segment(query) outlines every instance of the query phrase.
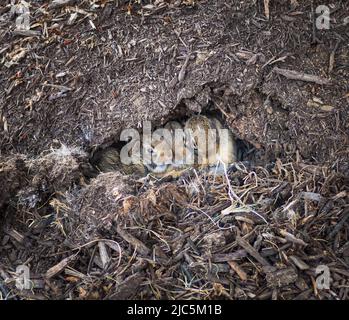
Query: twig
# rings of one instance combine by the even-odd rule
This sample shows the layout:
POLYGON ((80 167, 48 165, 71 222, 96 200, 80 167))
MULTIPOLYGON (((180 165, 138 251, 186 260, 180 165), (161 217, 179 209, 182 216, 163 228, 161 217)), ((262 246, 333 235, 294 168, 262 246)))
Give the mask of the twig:
POLYGON ((178 81, 181 82, 183 81, 185 77, 186 71, 191 55, 190 51, 187 55, 187 56, 180 71, 178 75, 178 81))
POLYGON ((57 264, 52 267, 46 272, 45 277, 46 279, 50 279, 51 278, 60 272, 75 258, 77 254, 74 254, 62 260, 57 264))
POLYGON ((273 71, 289 79, 294 80, 298 80, 308 82, 313 82, 322 85, 327 85, 331 83, 332 82, 328 79, 324 78, 314 75, 307 74, 298 72, 293 70, 283 69, 275 67, 273 71))
POLYGON ((336 44, 333 50, 330 55, 329 64, 329 71, 328 69, 329 74, 332 73, 333 69, 334 69, 335 61, 335 55, 341 41, 342 40, 338 40, 336 43, 336 44))
POLYGON ((242 281, 246 281, 248 277, 246 273, 236 262, 232 261, 228 261, 229 266, 235 271, 242 281))

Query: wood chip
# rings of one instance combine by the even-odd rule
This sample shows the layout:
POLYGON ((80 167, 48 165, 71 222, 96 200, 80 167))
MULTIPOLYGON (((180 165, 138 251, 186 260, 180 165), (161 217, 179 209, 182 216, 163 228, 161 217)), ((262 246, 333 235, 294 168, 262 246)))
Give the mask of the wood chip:
POLYGON ((302 198, 306 200, 312 200, 310 201, 320 202, 322 200, 322 196, 318 193, 310 192, 302 192, 301 195, 302 198))
POLYGON ((20 243, 23 243, 25 237, 17 231, 14 229, 12 229, 5 232, 9 235, 9 236, 15 240, 20 243))
POLYGON ((260 263, 264 266, 270 266, 269 262, 265 259, 258 253, 256 249, 255 249, 245 240, 242 237, 238 236, 236 238, 237 243, 242 247, 253 257, 260 263))
POLYGON ((49 4, 48 8, 51 9, 55 9, 60 8, 64 6, 73 4, 76 0, 54 0, 49 4))
POLYGON ((324 106, 320 106, 321 111, 328 112, 330 112, 334 110, 334 107, 330 105, 322 105, 324 106))
POLYGON ((117 231, 117 232, 123 239, 134 247, 135 247, 137 251, 141 254, 145 255, 149 255, 151 251, 150 250, 150 249, 145 246, 142 242, 127 232, 119 226, 116 227, 117 231))
POLYGON ((109 263, 111 259, 108 254, 105 244, 103 241, 99 241, 98 244, 99 252, 103 268, 104 270, 109 263))
POLYGON ((337 41, 337 42, 334 49, 333 50, 330 55, 329 64, 329 68, 328 73, 332 73, 333 69, 334 69, 335 61, 335 55, 340 43, 340 41, 337 41))
POLYGON ((294 80, 298 80, 306 82, 313 82, 322 85, 328 85, 332 82, 330 80, 314 75, 307 74, 298 72, 293 70, 283 69, 275 67, 273 71, 289 79, 294 80))
POLYGON ((278 287, 280 288, 284 286, 288 285, 297 281, 298 277, 298 275, 296 271, 292 268, 285 268, 287 269, 282 269, 266 273, 266 280, 269 287, 278 287))
POLYGON ((235 271, 242 281, 246 281, 247 279, 247 275, 244 271, 236 262, 232 261, 228 261, 229 266, 235 271))
POLYGON ((139 272, 128 277, 121 283, 116 287, 116 292, 115 292, 107 299, 114 300, 128 300, 135 296, 145 278, 145 276, 143 272, 139 272))
POLYGON ((289 257, 296 266, 301 270, 306 270, 310 268, 309 265, 308 265, 302 260, 296 256, 293 255, 289 257))
POLYGON ((50 279, 51 278, 63 270, 76 256, 75 254, 64 259, 54 266, 52 267, 46 272, 45 277, 46 279, 50 279))
POLYGON ((25 30, 17 29, 13 31, 13 34, 19 36, 31 37, 40 36, 41 34, 41 32, 40 31, 30 30, 25 30))
POLYGON ((343 218, 337 222, 336 226, 334 228, 329 235, 330 238, 334 238, 336 235, 345 224, 347 220, 349 217, 349 209, 345 214, 344 212, 343 218))
POLYGON ((239 260, 247 256, 247 254, 246 250, 239 250, 234 252, 225 254, 214 254, 211 259, 213 263, 214 262, 225 262, 239 260))
POLYGON ((183 81, 185 77, 186 71, 190 58, 191 54, 189 52, 178 75, 178 81, 181 82, 183 81))
POLYGON ((270 19, 270 11, 269 4, 270 0, 264 0, 264 9, 265 15, 268 20, 270 19))
POLYGON ((306 244, 302 239, 297 238, 293 235, 285 230, 281 230, 280 233, 287 241, 300 245, 305 246, 307 246, 307 242, 306 244))

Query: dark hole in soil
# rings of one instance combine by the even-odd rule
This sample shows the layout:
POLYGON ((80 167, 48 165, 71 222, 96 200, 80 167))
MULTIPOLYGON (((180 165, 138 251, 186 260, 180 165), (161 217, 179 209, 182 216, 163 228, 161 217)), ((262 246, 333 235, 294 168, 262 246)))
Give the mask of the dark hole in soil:
MULTIPOLYGON (((107 149, 116 149, 120 153, 121 150, 131 139, 128 141, 120 141, 118 137, 114 137, 113 142, 99 147, 93 152, 91 153, 90 160, 90 164, 99 172, 104 171, 99 169, 98 165, 104 157, 105 151, 107 149)), ((181 103, 163 122, 155 125, 152 122, 152 133, 157 129, 162 128, 170 121, 176 121, 183 124, 191 117, 199 114, 189 110, 181 103)), ((240 139, 234 136, 236 142, 237 150, 237 161, 244 161, 253 162, 255 158, 255 148, 248 142, 240 139)), ((200 114, 209 118, 215 117, 217 119, 223 124, 224 128, 230 129, 226 122, 225 118, 221 111, 213 107, 213 104, 209 104, 200 114)), ((143 128, 141 128, 137 131, 140 133, 142 132, 143 128)))

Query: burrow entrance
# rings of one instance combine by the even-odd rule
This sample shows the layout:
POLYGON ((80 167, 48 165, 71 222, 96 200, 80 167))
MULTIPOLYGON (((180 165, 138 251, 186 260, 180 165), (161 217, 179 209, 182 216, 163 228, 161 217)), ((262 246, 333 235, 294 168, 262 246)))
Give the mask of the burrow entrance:
MULTIPOLYGON (((194 112, 188 109, 185 103, 181 103, 161 121, 157 121, 151 122, 153 132, 158 129, 164 128, 169 122, 177 122, 183 125, 190 119, 198 115, 203 116, 209 119, 217 119, 222 125, 224 129, 228 129, 231 133, 236 145, 236 162, 242 162, 250 164, 253 164, 257 155, 257 149, 249 142, 236 137, 228 124, 227 120, 222 111, 215 107, 214 103, 212 101, 200 112, 194 112)), ((140 170, 140 168, 132 165, 126 168, 123 164, 122 169, 119 164, 120 160, 119 155, 122 149, 131 140, 125 141, 120 141, 120 134, 117 136, 112 138, 109 142, 97 147, 97 148, 90 153, 89 161, 94 171, 94 176, 95 176, 102 172, 120 171, 127 175, 137 174, 138 175, 145 175, 148 173, 152 173, 147 170, 140 170)), ((140 133, 144 130, 142 126, 136 130, 140 133)), ((235 165, 232 162, 230 166, 235 165)))

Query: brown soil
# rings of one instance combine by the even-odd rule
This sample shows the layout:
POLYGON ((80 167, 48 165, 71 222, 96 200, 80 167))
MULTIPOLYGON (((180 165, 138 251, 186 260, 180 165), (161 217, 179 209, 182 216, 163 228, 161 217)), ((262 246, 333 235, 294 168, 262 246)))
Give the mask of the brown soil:
POLYGON ((73 1, 57 9, 44 0, 31 3, 31 25, 37 36, 16 35, 14 19, 10 13, 9 0, 0 4, 0 183, 3 187, 0 196, 0 296, 10 299, 130 299, 348 299, 349 233, 348 217, 349 145, 348 103, 349 99, 349 33, 345 18, 349 16, 349 4, 345 1, 332 1, 330 30, 314 29, 314 8, 325 1, 270 1, 270 20, 265 17, 263 1, 159 1, 158 6, 147 1, 132 5, 127 1, 73 1), (205 172, 188 172, 178 179, 158 179, 123 176, 119 172, 97 174, 89 162, 98 149, 118 143, 118 135, 123 128, 140 127, 143 120, 151 120, 154 126, 200 112, 216 113, 223 117, 235 136, 255 148, 254 159, 229 169, 223 177, 212 177, 205 172), (36 286, 33 290, 17 290, 14 281, 16 267, 23 264, 29 266, 36 286), (318 265, 327 265, 331 273, 331 290, 322 290, 316 287, 318 265), (311 81, 291 79, 289 70, 297 72, 297 76, 311 75, 311 81), (78 17, 70 25, 69 20, 75 11, 78 17), (288 69, 286 77, 280 69, 288 69))

